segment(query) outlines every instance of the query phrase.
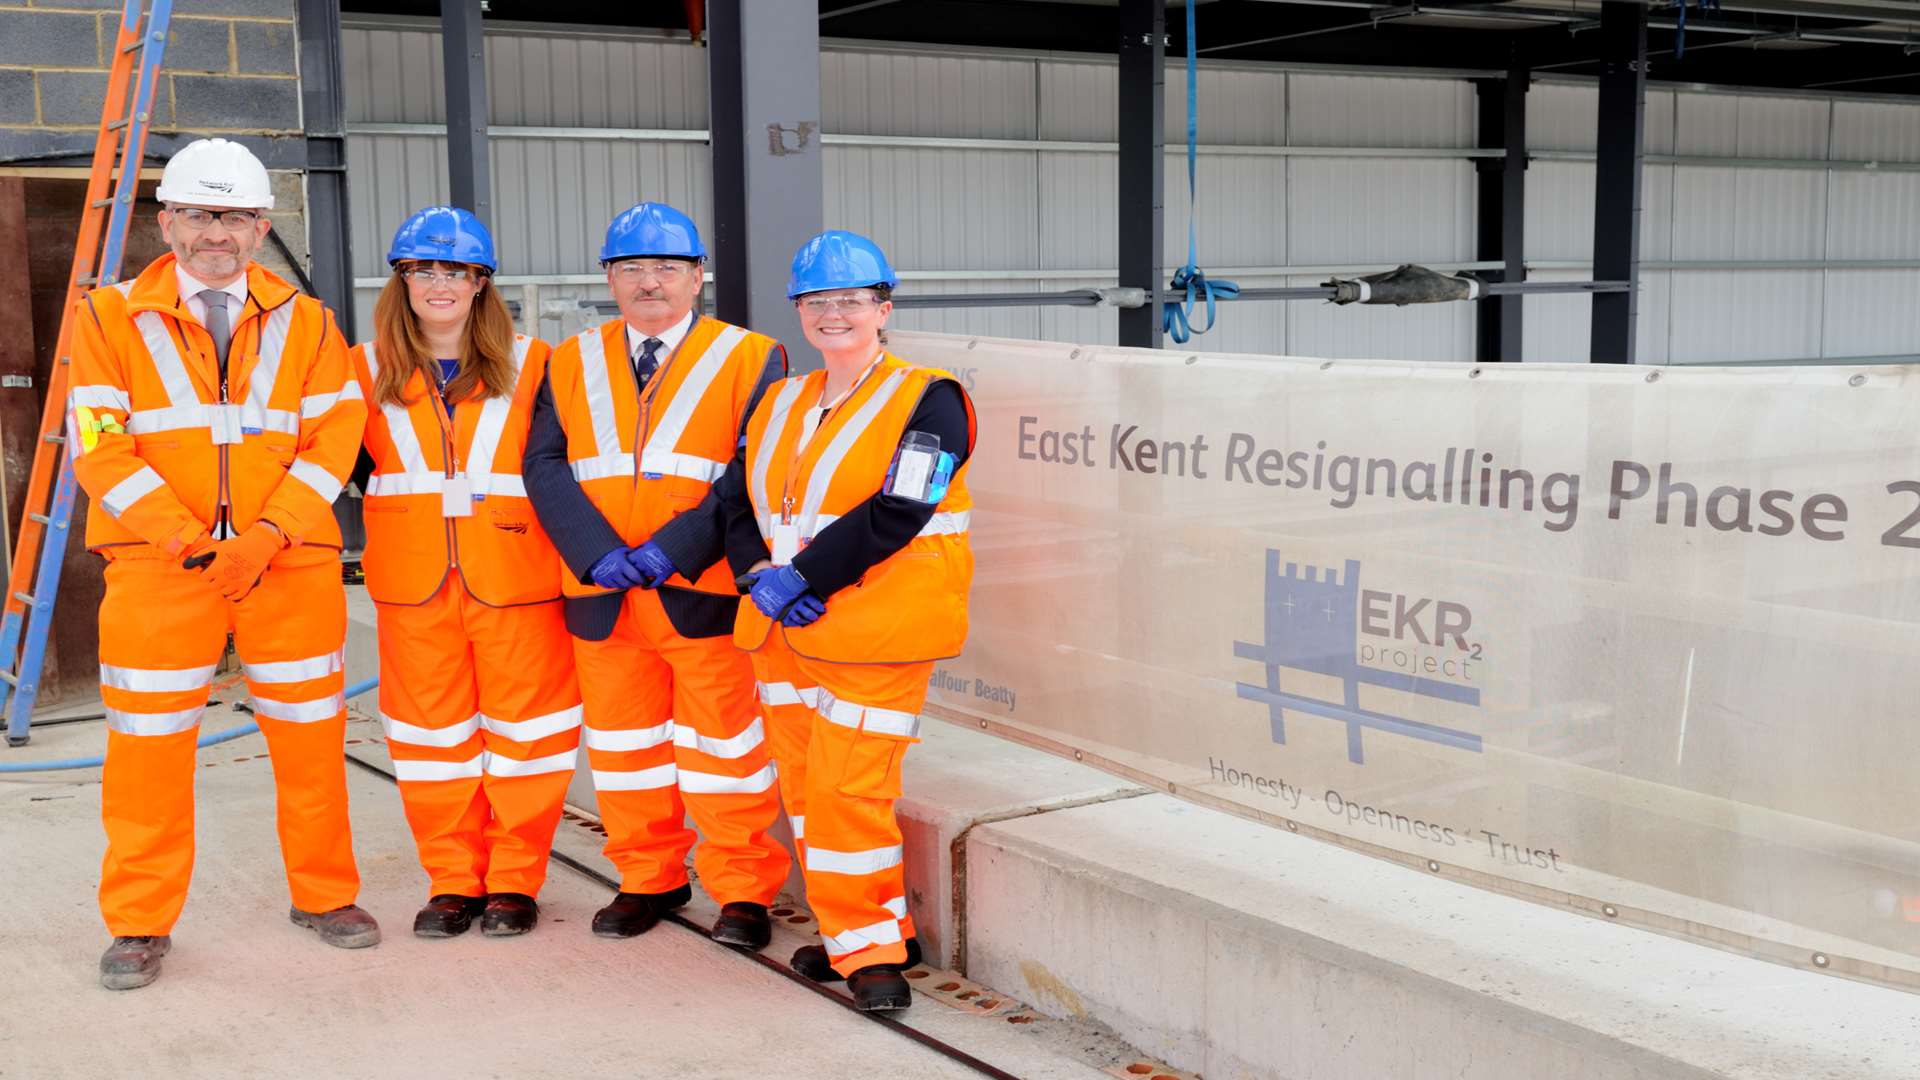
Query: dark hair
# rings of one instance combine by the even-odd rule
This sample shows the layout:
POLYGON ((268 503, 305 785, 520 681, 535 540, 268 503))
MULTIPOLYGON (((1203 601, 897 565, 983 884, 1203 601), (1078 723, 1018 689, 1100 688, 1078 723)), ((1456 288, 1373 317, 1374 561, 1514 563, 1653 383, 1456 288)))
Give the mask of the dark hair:
MULTIPOLYGON (((870 287, 877 302, 884 303, 892 301, 893 286, 881 283, 870 287)), ((886 329, 882 326, 877 332, 877 341, 884 347, 889 343, 886 329)))

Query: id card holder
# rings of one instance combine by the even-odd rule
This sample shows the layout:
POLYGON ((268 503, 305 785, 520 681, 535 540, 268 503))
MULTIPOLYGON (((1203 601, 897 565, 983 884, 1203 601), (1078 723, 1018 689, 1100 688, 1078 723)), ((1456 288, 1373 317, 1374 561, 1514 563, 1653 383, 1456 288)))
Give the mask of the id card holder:
POLYGON ((242 443, 242 407, 234 404, 217 404, 208 407, 210 411, 210 420, 209 425, 211 441, 215 446, 242 443))
POLYGON ((799 528, 797 523, 783 523, 775 522, 772 527, 771 559, 775 566, 785 566, 790 564, 799 551, 800 544, 799 528))
POLYGON ((473 513, 470 483, 467 477, 462 476, 444 478, 442 483, 443 517, 452 518, 470 517, 473 513))
POLYGON ((929 497, 936 470, 942 455, 939 438, 929 433, 909 431, 903 440, 890 469, 885 491, 887 495, 927 503, 938 502, 937 498, 929 497))

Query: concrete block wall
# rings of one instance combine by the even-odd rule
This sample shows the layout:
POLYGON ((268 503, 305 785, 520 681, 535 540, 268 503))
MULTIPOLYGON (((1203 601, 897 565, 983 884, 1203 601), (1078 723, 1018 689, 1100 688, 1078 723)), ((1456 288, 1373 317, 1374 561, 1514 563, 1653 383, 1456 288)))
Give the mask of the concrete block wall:
MULTIPOLYGON (((294 0, 178 0, 154 101, 154 133, 284 135, 299 131, 301 123, 296 61, 297 41, 294 0)), ((119 25, 121 0, 0 0, 0 162, 74 144, 66 135, 84 135, 88 148, 99 120, 119 25)))

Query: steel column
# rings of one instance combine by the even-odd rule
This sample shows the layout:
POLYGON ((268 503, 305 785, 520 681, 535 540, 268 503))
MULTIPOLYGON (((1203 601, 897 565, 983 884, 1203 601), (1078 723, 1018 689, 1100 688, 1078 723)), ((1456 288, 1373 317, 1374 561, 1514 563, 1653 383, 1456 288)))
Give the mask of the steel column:
POLYGON ((337 323, 348 335, 354 333, 354 318, 350 222, 346 184, 346 141, 341 56, 339 0, 299 0, 298 23, 303 123, 307 139, 306 214, 310 278, 318 298, 335 312, 337 323))
POLYGON ((1631 0, 1607 0, 1602 5, 1599 35, 1603 61, 1598 97, 1598 146, 1596 158, 1593 278, 1627 281, 1634 287, 1622 293, 1596 294, 1592 302, 1591 362, 1633 364, 1636 360, 1636 329, 1640 223, 1644 144, 1644 108, 1647 73, 1647 7, 1631 0))
MULTIPOLYGON (((1478 81, 1479 147, 1504 149, 1503 157, 1476 159, 1478 191, 1477 260, 1504 262, 1504 268, 1489 277, 1511 285, 1525 281, 1525 179, 1527 166, 1526 101, 1531 75, 1524 65, 1515 62, 1504 79, 1478 81)), ((1519 362, 1523 355, 1523 294, 1511 293, 1482 302, 1476 312, 1476 353, 1478 362, 1519 362)))
POLYGON ((1164 106, 1166 3, 1162 0, 1120 0, 1120 39, 1118 53, 1118 286, 1144 289, 1151 300, 1140 308, 1119 310, 1118 318, 1119 343, 1124 346, 1160 347, 1162 335, 1162 310, 1159 294, 1164 287, 1163 219, 1164 213, 1164 106))
MULTIPOLYGON (((782 0, 709 0, 707 5, 714 205, 709 249, 714 259, 715 311, 720 318, 773 337, 785 344, 794 371, 819 367, 817 355, 807 346, 785 287, 795 250, 823 227, 823 176, 820 138, 819 15, 814 5, 782 0)), ((883 235, 872 238, 885 249, 893 238, 883 235)))
POLYGON ((441 5, 446 100, 450 203, 469 210, 491 228, 493 224, 487 126, 489 117, 483 23, 483 0, 446 0, 441 5))

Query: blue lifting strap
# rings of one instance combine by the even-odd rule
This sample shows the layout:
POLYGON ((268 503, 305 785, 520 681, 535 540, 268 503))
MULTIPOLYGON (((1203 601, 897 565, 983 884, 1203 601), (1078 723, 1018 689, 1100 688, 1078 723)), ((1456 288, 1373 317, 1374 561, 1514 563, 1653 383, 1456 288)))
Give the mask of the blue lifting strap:
POLYGON ((1197 135, 1197 53, 1195 23, 1196 0, 1187 0, 1186 9, 1187 168, 1189 188, 1188 226, 1189 246, 1186 263, 1173 275, 1171 289, 1184 292, 1185 300, 1166 304, 1163 313, 1163 330, 1177 344, 1185 344, 1193 335, 1204 333, 1213 327, 1216 317, 1216 301, 1237 298, 1240 289, 1235 282, 1209 280, 1197 265, 1195 211, 1197 202, 1196 183, 1197 135), (1206 326, 1193 328, 1190 321, 1195 306, 1203 298, 1206 308, 1206 326))

